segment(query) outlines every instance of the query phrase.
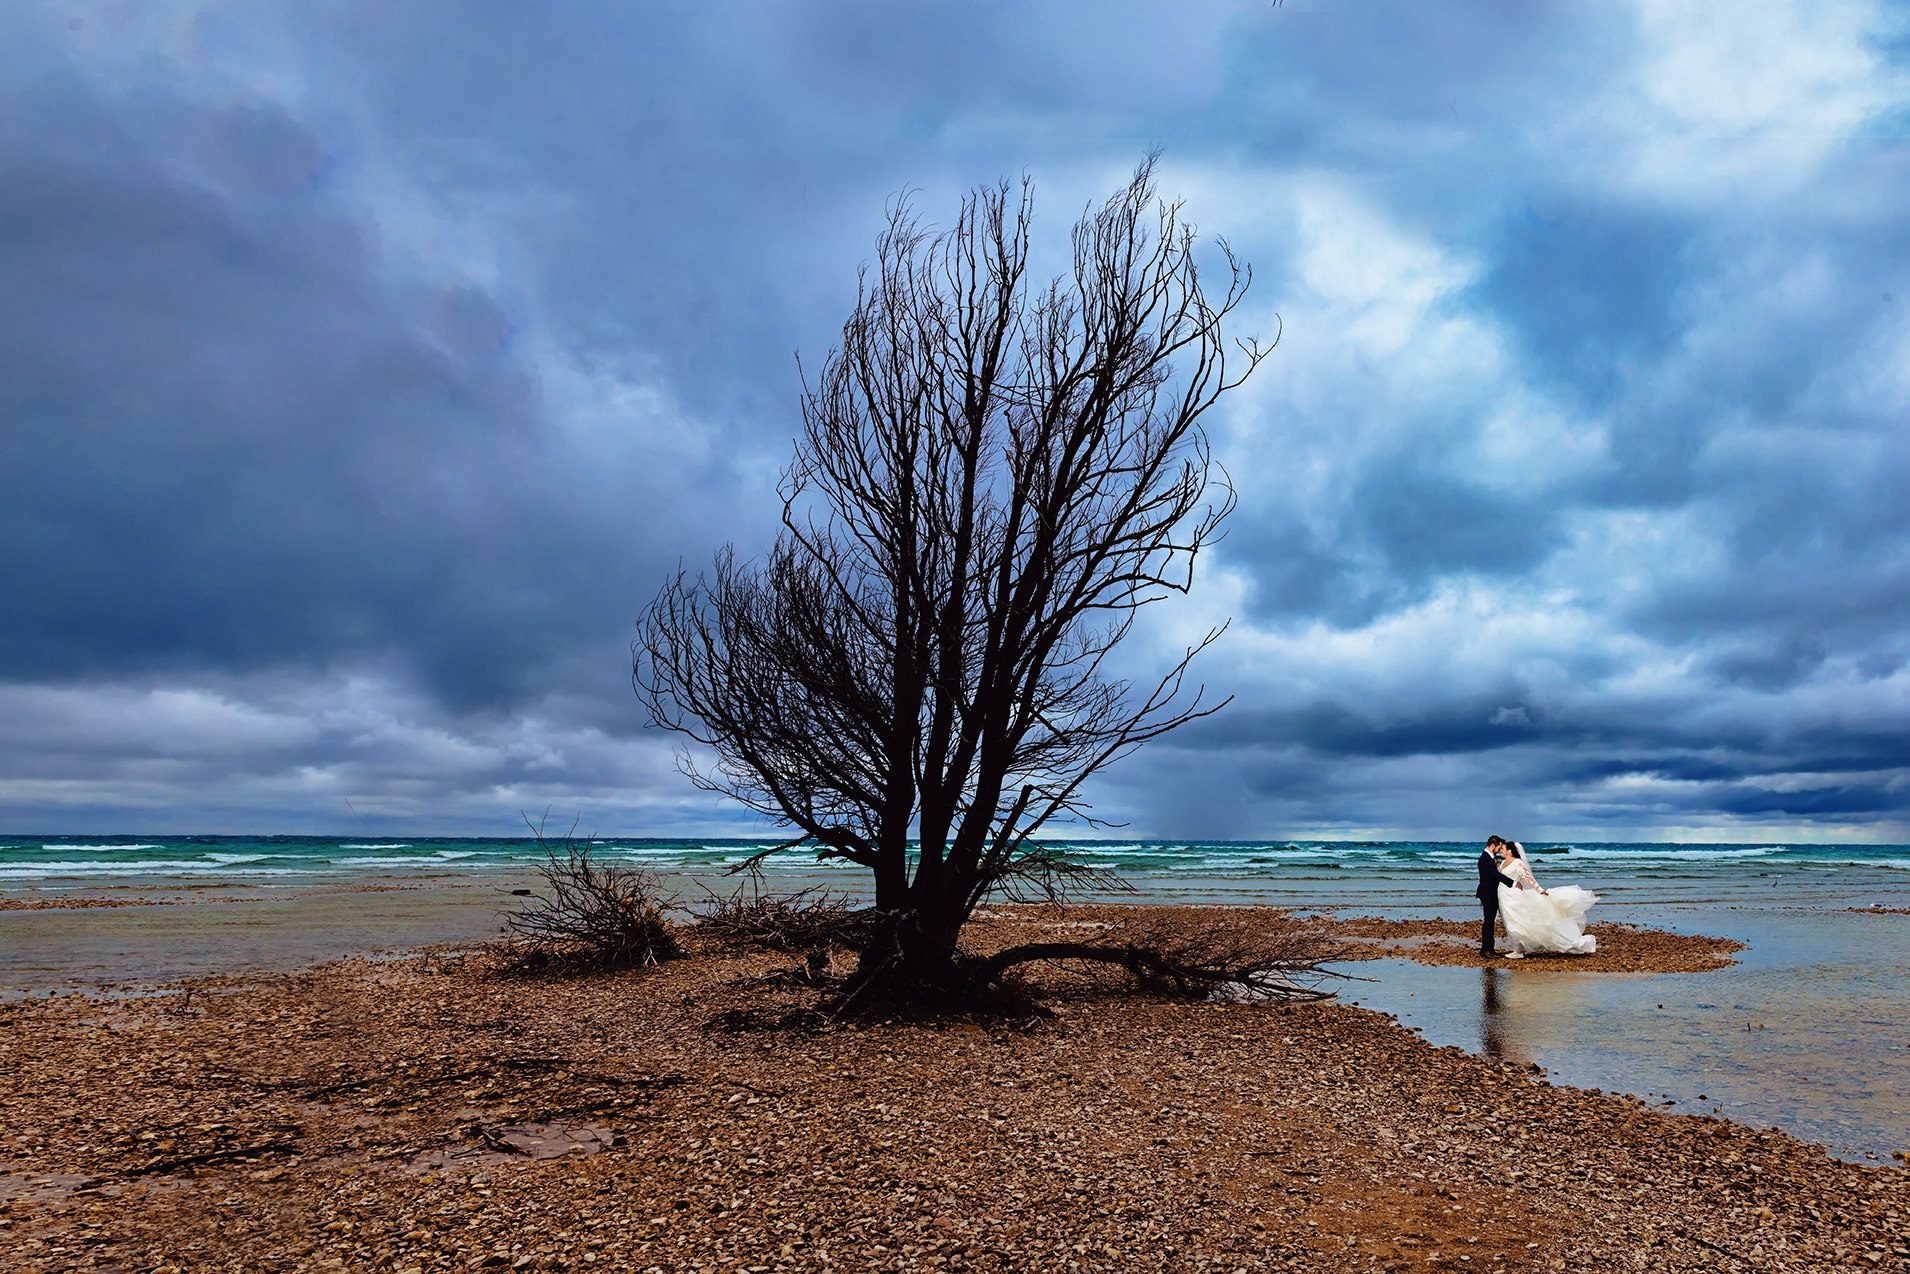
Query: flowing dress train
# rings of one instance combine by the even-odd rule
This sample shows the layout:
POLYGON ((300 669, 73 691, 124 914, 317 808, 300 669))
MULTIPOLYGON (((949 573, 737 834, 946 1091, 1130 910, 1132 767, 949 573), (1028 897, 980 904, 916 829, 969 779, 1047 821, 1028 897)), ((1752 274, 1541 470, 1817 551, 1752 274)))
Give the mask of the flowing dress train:
POLYGON ((1559 886, 1542 893, 1526 861, 1514 858, 1505 870, 1518 883, 1517 887, 1498 886, 1501 919, 1517 953, 1593 954, 1597 947, 1596 939, 1584 932, 1586 915, 1598 899, 1597 895, 1576 885, 1559 886))

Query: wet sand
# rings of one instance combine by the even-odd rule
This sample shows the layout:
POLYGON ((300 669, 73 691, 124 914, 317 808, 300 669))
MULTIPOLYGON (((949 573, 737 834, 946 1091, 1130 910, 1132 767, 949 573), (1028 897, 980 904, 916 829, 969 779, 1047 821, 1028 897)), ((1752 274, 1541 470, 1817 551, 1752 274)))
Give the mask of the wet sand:
POLYGON ((496 876, 477 881, 449 877, 401 882, 387 880, 289 889, 247 888, 237 881, 215 881, 198 888, 169 890, 133 889, 22 900, 33 905, 0 913, 0 1000, 50 992, 122 989, 211 974, 289 971, 345 955, 384 953, 442 944, 483 942, 498 936, 502 915, 516 900, 509 891, 536 883, 533 877, 496 876), (69 904, 77 898, 92 905, 76 909, 69 904))
POLYGON ((0 898, 0 911, 67 910, 82 910, 138 906, 153 906, 164 905, 160 900, 141 898, 74 897, 62 897, 24 899, 16 898, 0 898))
MULTIPOLYGON (((1135 998, 1050 974, 1052 1019, 1016 1025, 960 1019, 848 1024, 816 1017, 816 991, 770 980, 789 958, 707 951, 650 972, 549 983, 497 979, 473 958, 349 961, 303 972, 201 980, 185 993, 126 1000, 15 1000, 0 1009, 0 1248, 7 1269, 874 1269, 1729 1270, 1905 1268, 1910 1172, 1845 1164, 1790 1136, 1552 1084, 1528 1066, 1427 1043, 1381 1014, 1345 1005, 1192 1004, 1135 998)), ((977 945, 1024 938, 1026 921, 978 929, 977 945)))

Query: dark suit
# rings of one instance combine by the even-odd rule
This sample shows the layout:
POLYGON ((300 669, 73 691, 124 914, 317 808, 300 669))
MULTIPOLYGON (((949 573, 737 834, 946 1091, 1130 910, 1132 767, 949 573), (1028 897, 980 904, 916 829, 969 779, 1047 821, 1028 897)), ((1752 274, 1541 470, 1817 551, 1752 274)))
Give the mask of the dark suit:
POLYGON ((1514 888, 1516 882, 1499 870, 1492 854, 1488 851, 1482 851, 1478 860, 1478 881, 1476 895, 1482 905, 1483 915, 1479 953, 1490 955, 1494 948, 1494 928, 1499 910, 1496 888, 1501 884, 1514 888))

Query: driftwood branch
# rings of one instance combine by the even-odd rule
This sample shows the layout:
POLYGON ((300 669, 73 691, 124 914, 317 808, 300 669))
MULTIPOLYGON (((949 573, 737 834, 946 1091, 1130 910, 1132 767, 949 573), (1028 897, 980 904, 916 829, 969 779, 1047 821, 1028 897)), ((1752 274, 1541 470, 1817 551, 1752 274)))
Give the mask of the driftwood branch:
POLYGON ((185 1168, 204 1166, 268 1154, 291 1153, 296 1147, 296 1139, 280 1139, 247 1146, 226 1148, 204 1152, 156 1159, 123 1171, 120 1176, 133 1177, 170 1173, 185 1168))
POLYGON ((998 981, 1011 967, 1036 962, 1089 965, 1122 970, 1144 991, 1182 998, 1217 998, 1267 1000, 1316 1000, 1332 995, 1317 983, 1340 975, 1326 966, 1344 952, 1319 928, 1290 917, 1255 915, 1251 918, 1181 919, 1123 924, 1088 940, 1031 942, 1012 946, 980 960, 980 973, 990 982, 998 981))
POLYGON ((529 1151, 509 1141, 493 1129, 478 1123, 473 1123, 466 1126, 461 1130, 466 1137, 498 1153, 520 1156, 529 1156, 529 1151))

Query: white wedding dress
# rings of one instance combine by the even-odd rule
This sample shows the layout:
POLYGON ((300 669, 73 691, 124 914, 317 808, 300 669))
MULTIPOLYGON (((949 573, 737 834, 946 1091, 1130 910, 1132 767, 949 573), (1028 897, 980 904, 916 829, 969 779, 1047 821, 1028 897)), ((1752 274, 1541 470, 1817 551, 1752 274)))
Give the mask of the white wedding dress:
POLYGON ((1537 953, 1591 954, 1596 951, 1596 939, 1584 933, 1585 917, 1598 898, 1596 894, 1577 886, 1561 886, 1542 893, 1526 861, 1516 858, 1509 862, 1504 871, 1518 883, 1516 888, 1500 885, 1497 890, 1501 917, 1513 945, 1513 955, 1537 953))

